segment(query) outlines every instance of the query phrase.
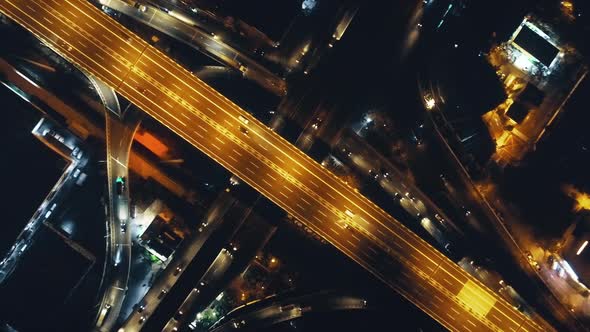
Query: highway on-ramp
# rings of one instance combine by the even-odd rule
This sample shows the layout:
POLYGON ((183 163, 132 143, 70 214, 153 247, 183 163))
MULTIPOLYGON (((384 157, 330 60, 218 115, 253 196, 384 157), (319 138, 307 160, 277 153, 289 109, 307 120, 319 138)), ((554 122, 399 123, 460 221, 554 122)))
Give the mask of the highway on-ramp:
POLYGON ((71 62, 109 85, 144 111, 223 166, 320 235, 343 253, 382 280, 449 330, 482 331, 550 331, 555 330, 539 316, 526 317, 501 298, 396 220, 292 145, 233 103, 86 1, 80 0, 0 0, 0 11, 27 29, 71 62))

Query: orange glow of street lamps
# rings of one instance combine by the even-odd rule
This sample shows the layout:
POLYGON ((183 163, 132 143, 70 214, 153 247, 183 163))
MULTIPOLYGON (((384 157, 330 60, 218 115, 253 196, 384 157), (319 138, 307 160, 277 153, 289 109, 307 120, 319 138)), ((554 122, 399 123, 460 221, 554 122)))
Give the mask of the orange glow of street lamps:
POLYGON ((580 191, 571 185, 564 186, 564 190, 568 196, 572 197, 575 201, 574 211, 578 212, 584 210, 590 211, 590 194, 580 191))

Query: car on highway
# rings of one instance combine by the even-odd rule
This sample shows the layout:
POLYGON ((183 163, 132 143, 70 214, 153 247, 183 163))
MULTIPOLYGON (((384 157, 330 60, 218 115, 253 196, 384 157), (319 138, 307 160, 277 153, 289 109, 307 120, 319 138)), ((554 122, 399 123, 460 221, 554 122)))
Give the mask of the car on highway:
POLYGON ((347 150, 346 148, 343 148, 342 151, 345 155, 346 153, 346 156, 350 157, 352 156, 352 152, 347 150))
POLYGON ((322 124, 323 120, 322 118, 318 117, 317 117, 314 122, 311 126, 314 130, 316 130, 320 128, 318 127, 322 124))
POLYGON ((379 177, 379 173, 376 171, 372 169, 370 170, 369 171, 369 177, 370 175, 373 179, 377 180, 379 177))
POLYGON ((127 228, 127 224, 124 222, 122 222, 121 225, 121 233, 126 233, 127 228))
POLYGON ((242 126, 239 126, 239 130, 245 135, 247 136, 249 134, 249 130, 246 128, 242 126))
POLYGON ((118 246, 116 250, 114 261, 114 266, 118 266, 120 264, 122 257, 121 259, 122 255, 121 249, 122 250, 120 246, 118 246))
POLYGON ((423 144, 424 136, 424 124, 422 123, 417 126, 411 130, 411 139, 417 146, 421 146, 423 144))
POLYGON ((535 270, 539 271, 541 270, 541 266, 539 264, 534 258, 531 252, 529 251, 525 251, 525 254, 529 263, 535 270))
POLYGON ((445 222, 444 221, 444 218, 443 218, 437 213, 434 214, 435 219, 441 223, 445 222))
POLYGON ((238 118, 240 121, 241 122, 246 125, 249 124, 249 120, 243 116, 241 115, 239 115, 238 118))
POLYGON ((81 159, 82 155, 82 152, 80 148, 79 147, 75 147, 72 152, 71 155, 77 159, 81 159))
POLYGON ((125 189, 125 177, 119 177, 121 176, 117 177, 115 182, 117 195, 122 195, 125 189))
POLYGON ((462 206, 463 211, 465 216, 467 217, 471 215, 471 211, 469 210, 464 206, 462 206))
POLYGON ((162 289, 158 295, 157 297, 158 299, 162 299, 167 293, 167 290, 166 289, 162 289))
POLYGON ((407 192, 406 191, 405 196, 412 201, 415 201, 416 200, 415 196, 410 193, 411 192, 407 192))
POLYGON ((135 219, 137 216, 137 208, 136 204, 131 204, 130 207, 130 215, 132 219, 135 219))
POLYGON ((175 269, 173 273, 174 276, 177 276, 182 270, 183 264, 179 264, 175 269))
POLYGON ((234 328, 240 328, 245 326, 246 324, 247 323, 243 320, 239 321, 235 320, 231 323, 234 323, 232 324, 234 328))
POLYGON ((105 319, 110 311, 111 307, 111 304, 106 303, 102 308, 97 321, 97 326, 102 326, 104 322, 105 319))
POLYGON ((57 133, 53 133, 55 134, 53 135, 55 139, 62 143, 66 142, 65 141, 65 138, 61 135, 57 133))
POLYGON ((53 130, 46 129, 42 132, 42 136, 48 136, 52 137, 58 141, 62 143, 66 140, 65 139, 64 137, 53 130))
POLYGON ((455 250, 454 246, 450 243, 446 243, 444 246, 444 248, 449 254, 453 254, 453 255, 455 254, 455 250))
POLYGON ((141 12, 145 12, 147 11, 147 7, 146 5, 141 3, 142 2, 136 2, 134 6, 134 7, 138 9, 137 10, 141 12))

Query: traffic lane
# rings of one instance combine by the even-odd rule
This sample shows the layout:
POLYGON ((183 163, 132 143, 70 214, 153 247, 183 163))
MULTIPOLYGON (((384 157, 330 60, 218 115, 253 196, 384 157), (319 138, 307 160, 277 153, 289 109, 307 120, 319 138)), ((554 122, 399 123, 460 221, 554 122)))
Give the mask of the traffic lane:
POLYGON ((202 278, 203 282, 210 282, 219 279, 225 272, 229 267, 233 258, 231 254, 228 250, 223 249, 214 260, 208 269, 204 274, 202 278))
MULTIPOLYGON (((94 26, 88 23, 89 20, 96 24, 103 24, 96 20, 94 15, 89 15, 77 7, 67 6, 63 6, 58 9, 46 2, 39 2, 45 5, 43 8, 47 14, 56 19, 55 24, 59 24, 58 28, 68 36, 68 43, 73 44, 72 37, 82 37, 81 39, 73 40, 83 45, 93 44, 95 48, 91 50, 109 50, 109 55, 113 56, 126 67, 132 64, 134 59, 139 57, 143 48, 139 42, 141 39, 134 37, 123 38, 124 32, 115 35, 112 30, 102 31, 96 34, 94 26)), ((121 30, 111 24, 108 27, 116 30, 121 30)), ((104 56, 98 55, 99 58, 106 59, 104 56)), ((62 2, 64 5, 70 2, 62 2)))
MULTIPOLYGON (((522 318, 515 320, 506 320, 502 311, 496 308, 492 308, 488 314, 486 315, 486 319, 501 327, 503 331, 517 331, 523 322, 522 318)), ((534 330, 536 329, 531 329, 534 330)))
POLYGON ((529 320, 524 321, 524 322, 521 327, 516 331, 521 332, 533 331, 538 330, 538 326, 541 325, 546 331, 550 331, 554 328, 551 326, 540 317, 536 314, 533 321, 529 320))
MULTIPOLYGON (((136 310, 132 312, 122 326, 127 329, 133 326, 137 326, 140 316, 150 316, 161 300, 157 298, 162 289, 170 289, 174 282, 182 275, 183 271, 176 275, 175 274, 176 267, 180 264, 184 264, 191 261, 192 257, 204 243, 208 237, 215 229, 210 218, 215 218, 218 208, 223 210, 223 207, 216 206, 214 212, 207 217, 210 224, 203 232, 199 234, 198 239, 190 243, 189 247, 185 248, 182 252, 178 253, 181 256, 176 256, 163 272, 156 278, 153 284, 144 295, 140 302, 145 308, 142 313, 141 313, 136 310)), ((231 201, 223 201, 227 202, 231 201)))
POLYGON ((150 8, 146 13, 139 12, 133 8, 126 6, 121 6, 111 2, 108 6, 114 8, 118 11, 143 20, 149 25, 158 29, 180 40, 190 44, 197 49, 204 46, 209 52, 221 59, 235 66, 240 63, 247 65, 248 69, 248 76, 252 73, 257 72, 262 76, 271 77, 266 79, 272 87, 276 88, 284 85, 283 81, 269 70, 248 57, 241 54, 240 51, 226 44, 220 39, 200 29, 195 27, 194 23, 188 23, 176 17, 155 9, 150 8), (149 12, 154 11, 154 13, 149 12), (190 42, 195 41, 195 43, 190 42))
POLYGON ((433 279, 426 277, 422 274, 417 274, 411 269, 407 269, 398 260, 388 260, 388 256, 383 252, 381 248, 375 247, 374 243, 366 239, 359 241, 358 246, 366 252, 362 265, 366 264, 369 266, 385 266, 390 269, 384 273, 368 269, 380 279, 387 283, 397 285, 393 288, 432 317, 440 322, 449 329, 454 330, 479 331, 493 330, 489 321, 487 325, 479 321, 479 317, 474 317, 471 313, 457 303, 453 298, 449 299, 449 292, 440 290, 441 286, 432 284, 433 279))
MULTIPOLYGON (((465 288, 482 288, 475 292, 480 295, 475 297, 478 299, 478 303, 469 307, 476 311, 488 302, 488 305, 492 304, 488 312, 480 312, 480 314, 484 314, 488 320, 498 324, 501 320, 503 330, 515 330, 524 322, 531 328, 528 330, 546 331, 550 331, 554 329, 539 316, 535 314, 530 317, 525 318, 522 313, 511 305, 500 296, 479 284, 470 283, 472 284, 466 284, 465 288), (484 295, 482 291, 495 295, 498 299, 494 299, 489 295, 484 295)), ((440 266, 444 266, 449 263, 445 262, 440 266)), ((471 302, 468 298, 464 303, 471 302)), ((459 299, 461 300, 461 294, 459 294, 459 299)))
MULTIPOLYGON (((152 67, 162 69, 149 76, 158 77, 169 83, 168 89, 175 95, 185 95, 188 93, 191 102, 196 102, 198 106, 202 101, 190 96, 193 92, 206 99, 210 104, 204 107, 208 112, 207 116, 221 122, 230 120, 237 121, 237 117, 241 115, 248 119, 252 116, 238 109, 237 106, 202 82, 191 75, 187 74, 186 70, 176 70, 175 66, 162 67, 158 62, 160 55, 155 52, 151 54, 151 50, 147 50, 144 55, 149 61, 140 60, 137 68, 148 73, 152 67), (194 85, 187 83, 192 80, 204 89, 199 90, 195 89, 194 85), (220 118, 215 116, 222 113, 226 113, 220 118), (232 108, 231 112, 227 112, 227 107, 232 108)), ((264 131, 268 130, 267 126, 262 126, 253 121, 249 121, 248 127, 258 126, 257 130, 253 130, 253 136, 259 137, 267 144, 259 143, 263 149, 262 153, 266 153, 267 158, 275 158, 277 162, 282 163, 290 159, 294 165, 302 166, 296 171, 300 177, 304 169, 308 166, 307 164, 301 165, 301 161, 310 162, 309 158, 300 151, 291 147, 288 149, 303 157, 302 159, 295 160, 292 155, 286 153, 278 148, 271 149, 278 146, 272 140, 282 143, 280 138, 263 136, 264 131)), ((310 172, 309 177, 313 180, 311 184, 310 188, 319 188, 318 182, 322 182, 321 178, 310 172)), ((346 187, 345 190, 350 191, 351 187, 346 187)), ((322 173, 326 173, 326 169, 322 169, 322 173)), ((314 166, 318 166, 313 160, 314 166)))
MULTIPOLYGON (((313 211, 307 208, 311 207, 310 201, 313 197, 304 198, 304 195, 296 195, 292 196, 298 198, 291 202, 291 204, 295 204, 303 213, 307 220, 314 218, 314 215, 310 215, 305 212, 313 211)), ((415 264, 424 266, 424 260, 419 257, 415 254, 415 248, 412 246, 406 248, 401 248, 399 243, 393 241, 394 245, 404 250, 400 250, 400 252, 404 253, 408 261, 411 261, 415 264)), ((281 174, 271 175, 267 174, 267 178, 257 179, 257 183, 265 183, 271 187, 275 184, 281 185, 280 180, 284 180, 281 174)), ((187 115, 183 113, 186 117, 186 121, 192 120, 196 122, 193 128, 198 127, 205 133, 208 133, 216 128, 205 129, 202 125, 197 122, 202 121, 191 112, 187 115)), ((169 101, 165 100, 166 96, 162 94, 160 95, 154 95, 154 99, 160 101, 165 104, 169 105, 169 109, 164 112, 171 114, 176 120, 180 120, 169 112, 173 112, 174 107, 171 103, 176 101, 172 100, 169 101)), ((220 142, 216 145, 215 141, 211 146, 220 150, 219 144, 224 144, 225 144, 227 140, 221 140, 219 134, 209 135, 209 138, 213 138, 220 142)), ((245 158, 255 167, 252 167, 258 170, 263 166, 259 162, 255 162, 257 155, 251 155, 250 158, 245 158)), ((429 272, 434 271, 437 263, 427 256, 426 256, 433 266, 428 267, 429 272)), ((255 173, 252 169, 250 165, 245 165, 243 169, 249 170, 251 173, 255 173)), ((337 214, 335 214, 335 218, 331 221, 335 221, 339 219, 337 214)), ((230 153, 229 158, 237 162, 237 159, 233 158, 230 153)), ((135 80, 130 74, 130 80, 135 83, 135 80)), ((279 191, 280 194, 287 197, 286 193, 279 191)), ((183 126, 187 127, 186 123, 181 121, 183 126)), ((364 227, 369 227, 371 226, 368 222, 364 227)), ((204 134, 201 134, 201 137, 205 138, 204 134)), ((333 226, 330 231, 334 232, 333 226)), ((157 92, 161 92, 158 88, 157 92)))
POLYGON ((193 288, 180 306, 177 310, 177 312, 184 312, 177 320, 174 316, 169 319, 162 330, 162 332, 171 331, 175 331, 174 328, 178 328, 186 323, 186 318, 190 319, 186 313, 190 311, 200 292, 197 288, 193 288))
MULTIPOLYGON (((135 132, 135 128, 129 128, 125 125, 117 121, 118 125, 125 127, 120 129, 122 130, 117 132, 117 135, 113 135, 113 140, 119 142, 118 146, 114 149, 111 150, 111 156, 114 160, 117 165, 117 169, 123 173, 116 175, 119 176, 123 176, 127 175, 128 171, 128 166, 129 150, 133 141, 133 136, 135 132), (124 146, 123 143, 128 143, 124 146)), ((112 130, 112 132, 116 130, 112 130)))
POLYGON ((387 236, 386 231, 381 228, 377 225, 364 221, 365 222, 360 221, 356 223, 358 228, 368 237, 373 239, 375 241, 381 243, 389 249, 391 254, 415 266, 419 267, 425 274, 432 275, 436 270, 439 265, 440 261, 439 257, 425 253, 421 253, 410 243, 406 241, 401 241, 399 238, 387 236), (374 235, 379 233, 380 237, 374 235))
MULTIPOLYGON (((182 119, 173 114, 175 108, 173 103, 178 103, 178 99, 171 99, 172 97, 164 94, 157 88, 154 93, 151 89, 149 91, 153 93, 152 100, 157 100, 163 104, 169 106, 164 111, 169 114, 184 127, 200 128, 201 133, 199 135, 203 138, 214 139, 220 143, 213 142, 212 147, 221 150, 220 146, 225 144, 226 140, 222 139, 219 132, 215 133, 215 128, 208 129, 202 124, 202 120, 193 113, 181 113, 182 119), (195 122, 189 127, 190 121, 195 122)), ((251 155, 249 159, 249 164, 243 166, 245 170, 251 173, 257 173, 252 169, 260 170, 265 168, 257 161, 253 161, 258 159, 256 155, 251 155)), ((296 206, 305 211, 313 211, 308 209, 311 205, 310 200, 313 201, 315 197, 305 197, 300 195, 298 200, 294 202, 296 206)), ((257 182, 264 182, 270 185, 276 184, 281 185, 281 180, 285 179, 280 173, 275 175, 267 174, 267 178, 258 179, 257 182)), ((131 74, 128 79, 135 84, 139 83, 131 74)), ((413 259, 418 263, 421 259, 412 253, 413 259)), ((227 156, 235 162, 237 162, 236 158, 230 154, 227 156)), ((306 217, 308 220, 315 217, 306 213, 306 217)), ((279 191, 279 195, 288 196, 284 191, 279 191)), ((413 248, 406 248, 405 252, 411 253, 413 248)), ((339 220, 337 213, 333 221, 339 220)), ((241 157, 244 153, 234 152, 241 157)), ((430 268, 430 272, 434 271, 435 265, 430 268)), ((286 189, 292 191, 287 184, 286 189)))
MULTIPOLYGON (((207 33, 194 28, 192 25, 188 25, 169 15, 158 11, 154 16, 149 15, 148 25, 152 26, 177 39, 189 44, 196 49, 204 49, 219 59, 236 68, 240 64, 246 65, 248 69, 244 76, 257 80, 264 85, 264 84, 283 95, 285 82, 263 66, 243 55, 237 50, 219 40, 207 33)), ((129 15, 137 16, 126 8, 118 8, 116 9, 129 15)), ((143 14, 140 16, 147 16, 143 14)))
MULTIPOLYGON (((115 66, 109 69, 97 62, 97 59, 86 54, 95 54, 97 58, 101 57, 112 60, 111 55, 103 51, 103 48, 92 44, 88 41, 76 40, 76 44, 73 44, 61 35, 63 34, 78 35, 80 34, 67 24, 61 23, 52 11, 49 12, 42 8, 37 8, 36 13, 44 15, 42 21, 31 16, 23 12, 19 12, 18 8, 10 7, 8 3, 0 3, 0 8, 7 13, 12 13, 15 21, 18 23, 28 27, 33 33, 45 40, 48 36, 58 41, 53 46, 59 50, 61 54, 65 55, 69 60, 83 68, 92 70, 97 73, 97 77, 107 83, 116 86, 121 80, 118 74, 113 71, 123 72, 123 68, 115 66), (21 19, 21 15, 27 17, 26 21, 21 19), (55 32, 60 30, 62 34, 55 32), (116 71, 111 69, 116 67, 116 71)), ((36 2, 31 2, 31 4, 39 4, 36 2)))
POLYGON ((448 290, 452 292, 461 301, 467 306, 475 311, 479 311, 482 315, 494 313, 495 311, 504 323, 511 322, 517 327, 522 323, 523 317, 520 313, 500 297, 494 292, 481 283, 476 283, 472 280, 450 273, 454 264, 447 261, 443 261, 432 278, 436 280, 448 290), (461 296, 468 293, 469 297, 461 296), (477 301, 473 302, 474 297, 477 301))
MULTIPOLYGON (((437 279, 426 276, 421 272, 411 268, 405 268, 400 262, 390 263, 392 269, 391 273, 381 274, 380 277, 387 282, 397 285, 397 291, 414 303, 417 303, 420 308, 448 327, 454 327, 455 330, 476 331, 492 330, 495 328, 491 322, 482 322, 480 317, 474 316, 472 312, 466 309, 457 298, 436 281, 437 279)), ((374 256, 371 265, 375 266, 384 262, 374 256)), ((370 248, 373 244, 367 241, 364 245, 370 248)))
MULTIPOLYGON (((260 170, 264 170, 263 165, 256 157, 256 155, 250 155, 243 158, 233 160, 238 164, 231 166, 227 165, 227 169, 238 168, 233 170, 237 175, 248 180, 252 183, 257 183, 258 187, 265 186, 264 190, 270 193, 280 205, 285 205, 285 202, 298 207, 297 215, 304 216, 304 219, 309 219, 311 214, 315 215, 315 211, 321 211, 318 206, 312 205, 313 199, 304 192, 297 194, 293 194, 298 187, 291 187, 291 194, 287 194, 288 189, 284 191, 273 187, 282 185, 283 179, 276 171, 272 174, 273 168, 266 172, 255 172, 254 169, 260 170), (251 169, 252 175, 242 174, 236 169, 251 169), (250 164, 252 168, 247 168, 250 164)), ((209 123, 201 123, 189 126, 185 123, 179 123, 173 124, 175 117, 164 121, 167 125, 177 127, 178 132, 185 128, 200 128, 202 139, 206 134, 208 139, 203 142, 198 142, 190 137, 187 139, 193 143, 199 145, 198 147, 207 151, 207 149, 214 159, 219 152, 223 155, 230 156, 232 154, 222 153, 222 148, 227 151, 232 151, 236 155, 240 154, 247 155, 250 151, 243 149, 241 145, 236 144, 231 140, 225 140, 221 138, 219 134, 215 132, 215 128, 209 123), (202 146, 205 144, 209 145, 206 147, 202 146), (212 152, 219 149, 217 153, 212 152), (225 146, 229 143, 229 147, 225 146)), ((327 217, 330 211, 320 213, 327 217)), ((324 221, 316 219, 321 223, 324 221)), ((336 225, 333 221, 331 225, 336 225)), ((331 227, 333 232, 335 228, 331 227)), ((290 188, 284 186, 282 188, 290 188)))
MULTIPOLYGON (((79 0, 79 1, 66 0, 69 7, 68 9, 77 9, 84 17, 89 19, 105 29, 100 30, 109 38, 113 38, 115 40, 124 40, 126 45, 132 46, 136 51, 141 52, 149 44, 142 39, 142 38, 126 29, 126 28, 98 9, 88 1, 79 0)), ((49 0, 58 5, 63 2, 57 0, 49 0)), ((90 26, 93 31, 95 27, 90 26)))
MULTIPOLYGON (((171 114, 167 109, 163 111, 171 116, 168 120, 160 119, 164 121, 166 125, 175 127, 179 131, 183 131, 182 135, 186 135, 188 141, 196 144, 199 148, 204 149, 203 144, 209 145, 205 149, 214 159, 225 156, 234 162, 241 163, 250 163, 245 165, 239 165, 241 169, 249 170, 253 175, 257 175, 255 180, 249 180, 252 182, 258 182, 272 189, 274 183, 282 180, 281 174, 264 172, 265 168, 256 154, 242 158, 240 157, 252 152, 251 150, 244 150, 242 145, 235 144, 232 140, 225 139, 223 135, 216 131, 213 123, 200 121, 189 126, 186 119, 182 121, 177 117, 171 114), (193 133, 202 138, 197 142, 192 137, 183 132, 189 128, 193 128, 193 133), (229 149, 225 144, 234 143, 229 145, 229 149), (236 157, 231 157, 233 152, 236 157), (214 153, 215 150, 219 151, 214 153)), ((312 198, 301 198, 301 196, 293 196, 291 197, 299 197, 298 203, 301 210, 310 211, 302 205, 309 204, 312 198)), ((241 177, 248 179, 249 175, 240 173, 236 168, 232 170, 241 177)), ((133 92, 138 93, 131 87, 126 85, 123 89, 129 88, 133 92)), ((285 191, 293 191, 287 185, 285 191)), ((288 195, 286 192, 279 191, 279 194, 288 195)), ((151 102, 154 106, 159 107, 152 100, 151 102)), ((142 102, 136 100, 136 103, 141 104, 142 102)), ((227 168, 232 169, 233 167, 226 166, 227 168)), ((165 99, 165 96, 160 97, 165 99)))
MULTIPOLYGON (((191 91, 182 91, 182 87, 178 77, 169 71, 173 68, 161 68, 164 70, 152 76, 159 76, 167 81, 172 81, 170 85, 178 90, 171 93, 173 95, 180 96, 178 95, 187 93, 190 95, 191 91)), ((193 106, 195 108, 206 109, 210 112, 204 116, 217 122, 226 122, 231 125, 233 121, 237 127, 238 122, 237 116, 233 114, 229 114, 229 121, 228 118, 227 112, 222 113, 221 111, 214 112, 211 107, 200 107, 198 108, 193 106)), ((264 154, 266 158, 273 159, 277 163, 284 163, 285 159, 280 157, 280 154, 272 153, 275 151, 270 151, 270 147, 266 147, 258 143, 263 149, 258 152, 264 154)), ((151 62, 139 60, 139 62, 143 67, 137 68, 140 70, 148 70, 158 65, 152 58, 151 62)), ((172 104, 180 103, 182 99, 179 97, 169 101, 165 101, 163 102, 170 106, 170 112, 174 112, 172 104)), ((158 95, 160 87, 156 86, 156 92, 153 92, 150 88, 148 91, 152 93, 154 98, 162 98, 162 95, 158 95)), ((210 100, 218 97, 216 93, 208 93, 208 99, 210 100)), ((337 196, 329 193, 328 191, 326 194, 335 200, 337 196)), ((188 118, 192 112, 188 113, 182 113, 181 115, 188 118)), ((216 102, 215 105, 220 110, 224 110, 216 102)), ((197 102, 200 103, 200 101, 193 98, 193 102, 197 102)), ((300 173, 301 173, 301 170, 296 170, 300 173)), ((319 187, 316 183, 315 187, 319 187)), ((192 86, 187 89, 192 89, 192 86)), ((279 166, 284 167, 284 164, 279 166)), ((206 93, 207 89, 203 92, 206 93)), ((257 150, 258 147, 254 146, 257 150)), ((138 81, 134 80, 132 81, 136 82, 138 81)), ((185 104, 180 106, 186 106, 185 104)), ((345 209, 341 209, 343 212, 345 209)))
MULTIPOLYGON (((237 124, 233 129, 236 133, 229 133, 227 129, 216 124, 216 121, 212 120, 207 116, 203 121, 195 112, 189 111, 178 111, 178 106, 186 108, 185 101, 181 100, 178 96, 168 94, 162 91, 156 83, 150 83, 151 86, 147 88, 139 86, 141 77, 136 77, 143 74, 133 71, 128 77, 122 89, 124 91, 129 87, 132 93, 136 93, 143 92, 145 97, 149 97, 147 103, 151 103, 151 108, 159 108, 163 110, 172 121, 177 123, 180 130, 185 131, 192 127, 193 134, 203 139, 211 139, 215 140, 211 146, 220 151, 227 140, 236 140, 243 146, 247 146, 247 143, 251 143, 250 135, 245 135, 239 131, 237 124), (242 138, 240 141, 236 138, 242 138), (157 103, 153 101, 157 99, 157 103)), ((267 160, 261 156, 259 152, 255 152, 249 159, 251 165, 245 165, 246 171, 253 172, 253 168, 257 171, 263 167, 258 162, 267 160)), ((274 182, 278 179, 285 178, 284 174, 278 174, 270 177, 274 182)), ((269 161, 270 166, 279 169, 273 162, 269 161)), ((250 149, 250 152, 254 151, 260 147, 256 146, 250 149)), ((235 152, 241 158, 244 153, 235 152)), ((235 157, 230 156, 231 161, 236 161, 235 157)))

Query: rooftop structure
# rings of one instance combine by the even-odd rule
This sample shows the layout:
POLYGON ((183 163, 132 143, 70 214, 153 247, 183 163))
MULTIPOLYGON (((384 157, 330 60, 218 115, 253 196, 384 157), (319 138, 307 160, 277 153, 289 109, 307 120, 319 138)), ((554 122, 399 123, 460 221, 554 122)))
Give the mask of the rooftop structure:
POLYGON ((556 34, 554 29, 532 15, 527 15, 512 35, 509 40, 493 48, 488 54, 488 60, 496 68, 496 72, 502 81, 508 97, 506 101, 484 115, 484 119, 496 144, 496 149, 492 158, 501 166, 518 163, 536 144, 561 111, 570 96, 587 73, 587 69, 577 51, 556 34))
POLYGON ((513 46, 519 49, 522 53, 524 58, 528 58, 527 61, 532 57, 546 67, 550 67, 553 62, 560 51, 552 42, 550 37, 525 19, 521 25, 515 32, 512 41, 513 46))

